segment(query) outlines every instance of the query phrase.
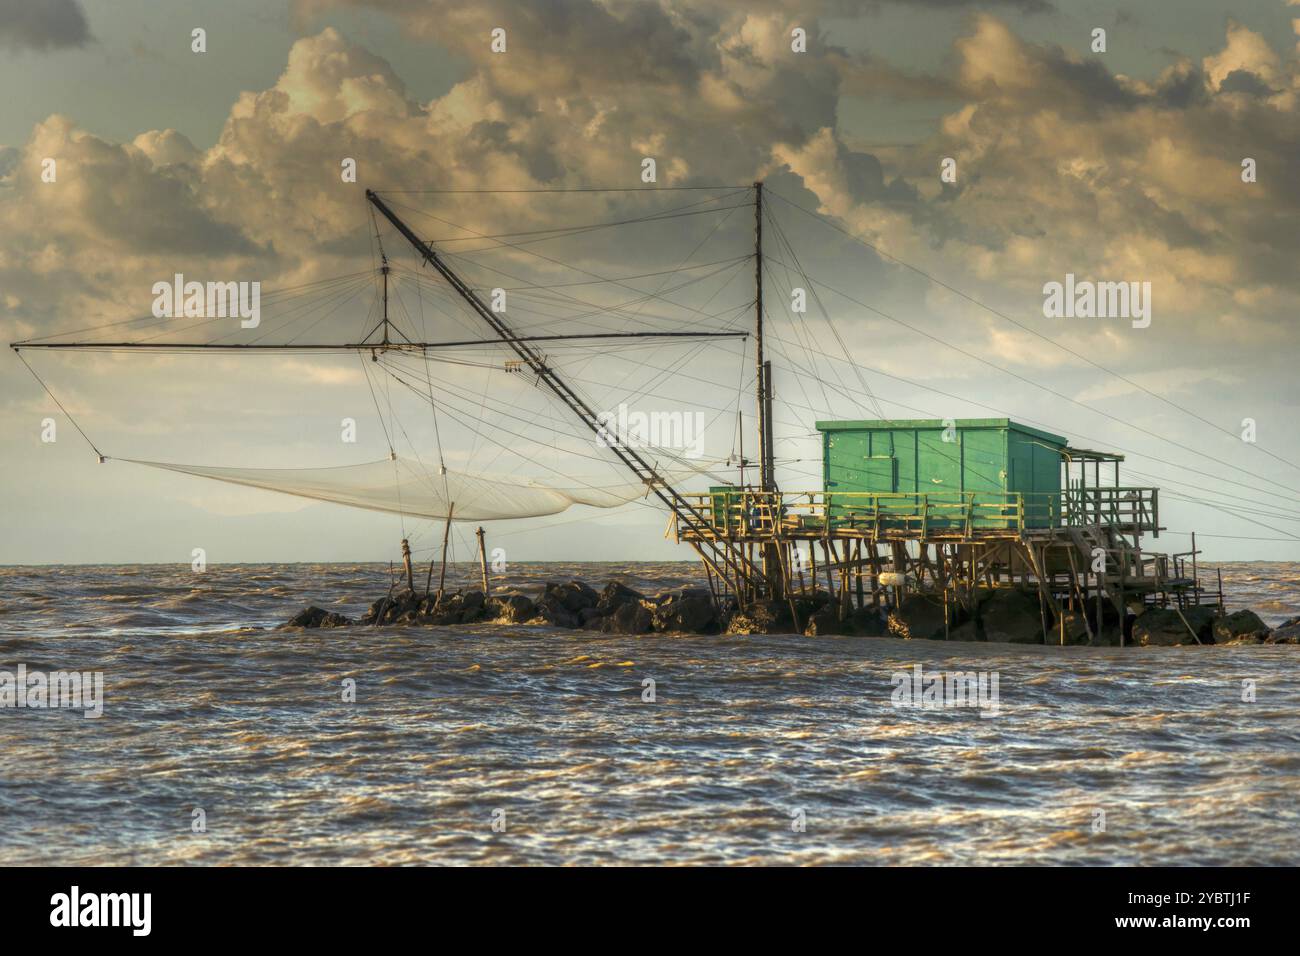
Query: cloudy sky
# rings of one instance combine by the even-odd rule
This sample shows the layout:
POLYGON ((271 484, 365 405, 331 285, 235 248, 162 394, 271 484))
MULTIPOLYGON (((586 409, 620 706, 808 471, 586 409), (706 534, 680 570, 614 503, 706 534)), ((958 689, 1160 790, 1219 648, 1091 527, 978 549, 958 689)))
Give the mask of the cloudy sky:
MULTIPOLYGON (((1280 0, 1150 2, 678 0, 477 1, 319 0, 193 4, 0 0, 0 82, 11 94, 0 114, 0 328, 6 343, 149 315, 152 283, 172 275, 257 280, 270 292, 370 270, 373 228, 361 191, 639 186, 642 158, 655 157, 661 187, 767 183, 773 215, 819 293, 806 321, 772 310, 781 486, 815 488, 817 417, 1013 417, 1128 457, 1128 483, 1162 485, 1163 545, 1185 551, 1191 529, 1212 558, 1300 560, 1299 315, 1300 5, 1280 0), (1045 318, 1042 286, 1065 278, 1151 283, 1152 323, 1143 329, 1122 318, 1045 318), (357 160, 358 183, 341 181, 342 158, 357 160), (790 49, 793 29, 807 31, 806 52, 790 49), (506 52, 491 51, 493 29, 506 30, 506 52), (193 29, 206 31, 206 52, 191 51, 193 29), (1256 442, 1241 441, 1243 419, 1255 421, 1256 442), (944 159, 955 160, 955 182, 940 178, 944 159)), ((0 379, 3 520, 0 563, 184 561, 200 546, 212 561, 389 559, 401 520, 95 459, 69 422, 11 351, 0 379), (57 442, 41 442, 43 419, 58 422, 57 442)), ((272 467, 344 465, 387 457, 383 411, 353 359, 24 354, 98 447, 113 457, 272 467), (359 443, 340 445, 341 418, 358 420, 359 443)), ((550 194, 403 193, 426 235, 513 233, 675 209, 696 200, 680 193, 572 199, 550 194)), ((690 386, 636 379, 645 408, 707 408, 711 455, 731 452, 742 347, 584 359, 572 370, 610 408, 651 361, 689 374, 690 386)), ((514 558, 606 559, 683 556, 663 538, 663 515, 635 506, 494 524, 488 534, 514 558)), ((674 233, 576 243, 553 255, 603 277, 654 272, 746 254, 746 221, 675 218, 674 233)), ((521 406, 537 400, 490 368, 440 368, 439 385, 521 406)), ((719 286, 655 299, 662 322, 744 306, 746 289, 719 286)), ((443 456, 454 466, 506 466, 480 437, 448 423, 443 456)), ((345 336, 371 314, 364 294, 315 330, 345 336)), ((433 423, 421 418, 405 437, 431 457, 433 423)), ((431 313, 430 338, 462 328, 431 313)), ((423 547, 435 533, 410 523, 423 547)))

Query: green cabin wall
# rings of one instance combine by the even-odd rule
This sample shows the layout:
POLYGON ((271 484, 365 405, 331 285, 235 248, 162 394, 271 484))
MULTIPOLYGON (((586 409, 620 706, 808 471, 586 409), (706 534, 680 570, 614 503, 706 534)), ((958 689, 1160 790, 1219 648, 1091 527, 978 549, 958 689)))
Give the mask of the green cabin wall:
MULTIPOLYGON (((1061 450, 1066 444, 1066 439, 1003 419, 955 420, 954 441, 943 442, 944 425, 941 420, 817 422, 823 440, 823 477, 825 491, 887 493, 916 496, 896 502, 899 510, 912 511, 925 494, 931 503, 961 503, 963 494, 974 493, 977 502, 1000 505, 1008 493, 1025 493, 1026 523, 1032 527, 1046 527, 1059 512, 1061 450)), ((976 521, 976 527, 1001 527, 1007 523, 990 517, 976 521)), ((944 523, 940 516, 934 525, 944 523)))

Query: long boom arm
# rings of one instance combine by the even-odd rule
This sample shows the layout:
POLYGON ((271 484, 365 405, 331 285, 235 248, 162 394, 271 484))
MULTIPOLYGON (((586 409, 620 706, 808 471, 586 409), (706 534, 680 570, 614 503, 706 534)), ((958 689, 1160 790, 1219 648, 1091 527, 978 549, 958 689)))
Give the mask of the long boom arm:
MULTIPOLYGON (((500 338, 487 339, 429 342, 391 341, 387 342, 254 344, 177 342, 93 342, 48 342, 34 340, 11 343, 12 349, 43 349, 81 351, 149 351, 162 352, 211 350, 231 352, 260 351, 326 352, 335 351, 429 351, 447 348, 499 345, 500 338)), ((589 333, 522 336, 516 340, 523 342, 550 342, 617 339, 663 338, 745 338, 748 332, 701 331, 697 332, 664 332, 642 331, 623 333, 589 333)))
MULTIPOLYGON (((433 267, 461 297, 519 357, 530 369, 592 432, 661 501, 665 504, 685 527, 703 529, 709 521, 700 511, 659 476, 654 467, 634 448, 624 443, 621 435, 610 435, 595 411, 548 364, 527 338, 518 336, 498 314, 494 313, 426 241, 417 236, 403 220, 372 190, 366 190, 366 198, 415 249, 425 263, 433 267)), ((752 563, 741 550, 725 542, 706 540, 694 545, 702 558, 720 575, 735 581, 737 593, 743 593, 745 586, 759 576, 752 563)))

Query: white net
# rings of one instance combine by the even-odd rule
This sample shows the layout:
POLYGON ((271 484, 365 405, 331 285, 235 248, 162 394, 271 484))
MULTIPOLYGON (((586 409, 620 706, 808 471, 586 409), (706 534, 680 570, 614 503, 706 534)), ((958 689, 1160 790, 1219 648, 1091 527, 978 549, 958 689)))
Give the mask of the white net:
POLYGON ((427 518, 445 518, 454 503, 453 518, 478 521, 551 515, 578 504, 609 509, 649 495, 647 486, 637 481, 596 487, 574 476, 555 486, 534 478, 487 477, 449 470, 443 476, 400 458, 347 466, 283 469, 216 467, 127 459, 133 463, 235 484, 366 509, 427 518))

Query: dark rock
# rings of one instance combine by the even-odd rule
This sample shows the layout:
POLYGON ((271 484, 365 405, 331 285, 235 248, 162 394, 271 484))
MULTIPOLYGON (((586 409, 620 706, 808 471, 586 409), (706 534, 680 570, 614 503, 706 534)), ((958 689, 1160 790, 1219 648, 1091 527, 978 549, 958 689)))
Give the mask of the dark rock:
POLYGON ((717 608, 709 591, 705 589, 689 589, 661 597, 652 610, 654 630, 662 632, 717 633, 721 628, 717 608))
MULTIPOLYGON (((978 616, 987 642, 1035 644, 1043 644, 1043 619, 1037 593, 1013 588, 999 588, 994 590, 978 609, 978 616)), ((1047 611, 1047 625, 1051 626, 1051 612, 1047 611)))
POLYGON ((517 594, 489 597, 485 603, 485 612, 491 620, 512 624, 523 623, 533 618, 537 612, 533 601, 528 596, 517 594))
POLYGON ((1134 643, 1144 646, 1163 646, 1196 645, 1198 636, 1201 644, 1214 644, 1212 629, 1215 617, 1211 609, 1200 607, 1188 607, 1180 612, 1174 608, 1149 608, 1135 618, 1132 629, 1134 643))
POLYGON ((784 634, 795 633, 788 602, 763 601, 752 603, 744 608, 733 613, 728 622, 726 630, 728 634, 784 634))
MULTIPOLYGON (((576 613, 568 609, 563 600, 563 592, 553 591, 552 585, 548 585, 546 590, 536 603, 536 615, 544 623, 559 627, 574 628, 579 626, 580 620, 576 613)), ((563 586, 553 586, 558 588, 563 586)))
POLYGON ((315 606, 309 606, 281 626, 287 628, 293 627, 300 628, 322 628, 352 626, 355 622, 343 615, 328 611, 315 606))
POLYGON ((1267 636, 1266 642, 1272 644, 1300 644, 1300 618, 1293 618, 1286 621, 1267 636))
POLYGON ((607 616, 606 612, 597 607, 582 608, 582 610, 577 614, 581 627, 591 629, 599 629, 601 620, 607 616))
POLYGON ((904 598, 901 604, 890 611, 888 617, 888 629, 894 636, 906 639, 928 639, 945 640, 944 608, 942 601, 921 595, 914 594, 904 598))
POLYGON ((1062 626, 1064 629, 1064 639, 1063 643, 1067 646, 1086 646, 1090 644, 1089 623, 1082 612, 1063 609, 1061 615, 1061 620, 1057 622, 1051 633, 1052 643, 1062 644, 1062 626))
POLYGON ((596 606, 600 596, 596 591, 584 582, 576 580, 564 584, 546 583, 542 600, 549 600, 575 616, 583 609, 596 606))
POLYGON ((617 634, 644 634, 652 632, 653 618, 651 610, 639 601, 622 603, 611 613, 602 617, 599 625, 601 632, 617 634))
POLYGON ((320 622, 327 612, 323 609, 315 606, 309 606, 292 617, 282 626, 286 627, 309 628, 319 627, 320 622))
POLYGON ((484 593, 480 591, 473 590, 444 597, 442 604, 433 610, 432 616, 440 620, 447 619, 445 623, 473 623, 491 618, 484 593))
POLYGON ((1212 633, 1216 644, 1255 644, 1264 642, 1270 632, 1268 626, 1251 610, 1241 610, 1215 619, 1212 626, 1212 633))
POLYGON ((986 640, 980 622, 976 620, 969 620, 949 630, 948 640, 952 641, 973 642, 981 642, 986 640))
POLYGON ((643 595, 620 582, 610 581, 600 594, 596 606, 604 614, 610 614, 626 604, 631 603, 638 603, 643 599, 643 595))
POLYGON ((820 636, 848 634, 852 632, 852 626, 850 621, 840 621, 838 608, 833 604, 824 605, 809 616, 806 621, 804 632, 805 636, 820 636))
POLYGON ((1101 647, 1119 647, 1121 644, 1121 634, 1118 625, 1111 625, 1109 626, 1104 626, 1099 633, 1094 631, 1094 635, 1092 640, 1090 646, 1101 647))
POLYGON ((849 633, 857 636, 878 637, 888 635, 888 630, 886 622, 877 608, 870 606, 854 610, 847 621, 849 633))

